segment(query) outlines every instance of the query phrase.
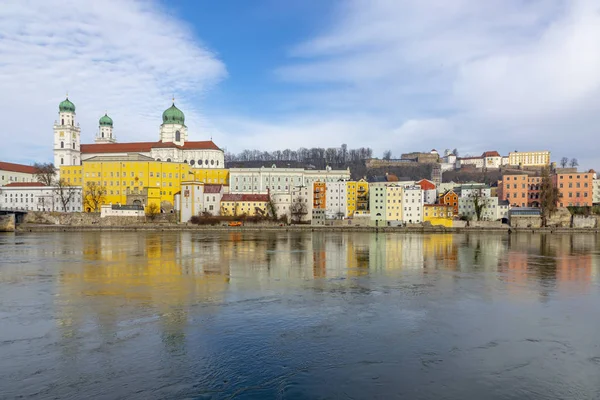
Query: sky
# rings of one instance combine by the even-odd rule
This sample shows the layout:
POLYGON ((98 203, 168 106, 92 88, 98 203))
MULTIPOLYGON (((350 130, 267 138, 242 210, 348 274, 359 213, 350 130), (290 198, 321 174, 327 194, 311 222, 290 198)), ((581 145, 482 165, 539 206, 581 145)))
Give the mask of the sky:
POLYGON ((0 9, 0 114, 4 122, 0 150, 0 160, 25 163, 52 160, 53 124, 58 115, 58 105, 67 95, 75 103, 84 143, 91 143, 98 130, 98 120, 106 111, 113 119, 118 142, 158 140, 162 112, 171 105, 171 98, 185 114, 190 140, 213 140, 218 146, 234 153, 247 149, 272 150, 305 147, 371 147, 379 158, 389 148, 395 157, 404 152, 455 149, 463 156, 494 150, 501 152, 551 150, 553 162, 563 157, 577 158, 581 168, 600 168, 600 157, 596 144, 600 113, 600 3, 596 0, 225 0, 140 1, 126 0, 4 0, 0 9))

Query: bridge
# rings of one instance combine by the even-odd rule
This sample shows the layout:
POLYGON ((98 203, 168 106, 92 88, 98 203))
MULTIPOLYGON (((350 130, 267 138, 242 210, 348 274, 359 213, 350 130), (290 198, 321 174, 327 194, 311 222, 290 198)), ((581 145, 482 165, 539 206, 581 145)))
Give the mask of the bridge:
POLYGON ((7 215, 14 214, 15 216, 15 223, 19 224, 23 222, 24 218, 28 211, 24 210, 10 209, 0 208, 0 215, 7 215))

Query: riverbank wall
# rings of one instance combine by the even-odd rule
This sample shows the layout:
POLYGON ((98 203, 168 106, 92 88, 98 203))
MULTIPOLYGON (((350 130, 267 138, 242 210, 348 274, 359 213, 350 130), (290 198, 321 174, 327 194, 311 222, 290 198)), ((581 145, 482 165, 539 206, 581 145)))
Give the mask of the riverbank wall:
POLYGON ((7 215, 0 215, 0 232, 14 232, 16 228, 15 214, 9 214, 7 215))

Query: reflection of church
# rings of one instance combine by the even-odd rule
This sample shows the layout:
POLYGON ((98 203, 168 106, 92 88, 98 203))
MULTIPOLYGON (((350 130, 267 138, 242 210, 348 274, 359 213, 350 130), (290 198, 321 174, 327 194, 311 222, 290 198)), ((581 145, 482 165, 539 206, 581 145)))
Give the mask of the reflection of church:
POLYGON ((94 144, 81 144, 81 134, 79 125, 76 121, 75 105, 67 98, 59 104, 59 118, 54 124, 54 165, 58 168, 62 166, 79 165, 83 161, 96 156, 111 156, 124 157, 130 154, 138 154, 160 161, 187 163, 194 168, 224 168, 224 153, 212 140, 204 141, 188 141, 188 133, 184 113, 180 110, 174 104, 163 112, 159 133, 159 140, 155 142, 138 142, 118 143, 113 130, 113 120, 106 114, 99 119, 99 130, 96 135, 94 144))

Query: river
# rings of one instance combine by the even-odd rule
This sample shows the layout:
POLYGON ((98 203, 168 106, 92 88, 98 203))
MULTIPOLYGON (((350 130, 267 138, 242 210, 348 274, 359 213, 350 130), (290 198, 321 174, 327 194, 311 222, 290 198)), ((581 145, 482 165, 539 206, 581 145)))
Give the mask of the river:
POLYGON ((67 399, 232 399, 600 399, 600 241, 596 235, 488 234, 441 234, 254 232, 87 232, 75 233, 0 234, 0 398, 67 399))

